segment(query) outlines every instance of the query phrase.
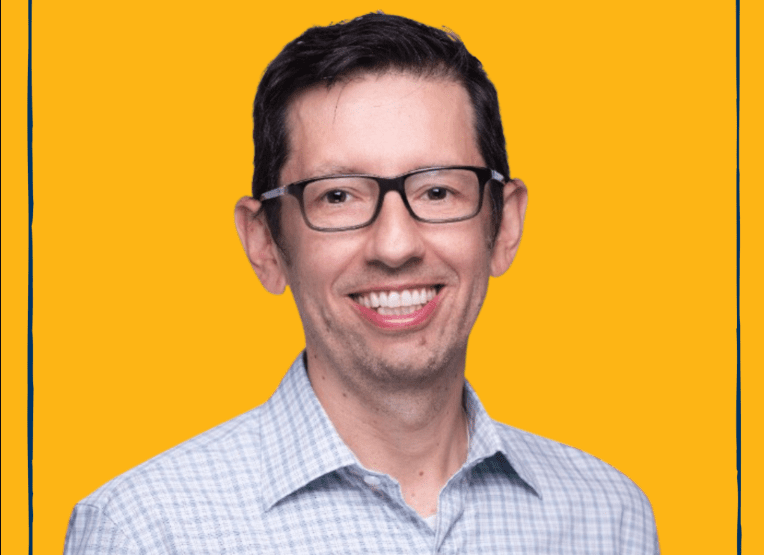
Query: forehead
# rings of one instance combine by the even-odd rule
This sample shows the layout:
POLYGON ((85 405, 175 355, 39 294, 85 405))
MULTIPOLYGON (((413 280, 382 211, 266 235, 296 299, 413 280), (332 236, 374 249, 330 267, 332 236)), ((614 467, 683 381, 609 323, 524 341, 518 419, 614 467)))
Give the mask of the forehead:
POLYGON ((416 76, 406 73, 386 73, 357 76, 329 87, 315 87, 300 94, 290 104, 287 115, 287 131, 289 143, 289 154, 281 176, 282 184, 329 173, 369 173, 391 176, 422 167, 441 165, 484 165, 476 141, 473 109, 467 92, 463 86, 452 79, 416 76))

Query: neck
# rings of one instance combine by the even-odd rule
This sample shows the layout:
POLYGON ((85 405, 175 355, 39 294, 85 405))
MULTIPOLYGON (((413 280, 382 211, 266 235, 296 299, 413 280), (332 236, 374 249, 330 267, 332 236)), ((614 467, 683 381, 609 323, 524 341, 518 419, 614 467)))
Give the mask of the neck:
POLYGON ((438 493, 448 480, 463 464, 467 456, 467 426, 462 399, 464 383, 464 356, 460 360, 453 368, 445 369, 430 380, 407 387, 368 383, 348 383, 336 372, 328 372, 320 362, 309 359, 308 374, 316 395, 342 439, 366 468, 390 475, 400 483, 405 501, 424 517, 436 512, 438 493))

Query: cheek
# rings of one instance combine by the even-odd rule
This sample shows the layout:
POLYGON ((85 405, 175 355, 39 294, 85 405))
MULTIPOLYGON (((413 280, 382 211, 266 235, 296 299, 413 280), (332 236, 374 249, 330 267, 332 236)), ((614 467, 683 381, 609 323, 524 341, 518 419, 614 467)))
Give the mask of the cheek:
POLYGON ((359 247, 349 238, 344 238, 333 234, 316 232, 306 228, 301 232, 292 237, 290 242, 292 263, 291 272, 293 278, 299 283, 300 295, 305 297, 305 301, 314 305, 325 305, 328 297, 331 302, 336 287, 351 271, 359 247))
POLYGON ((460 273, 463 278, 469 275, 478 275, 483 273, 483 268, 488 266, 490 259, 490 237, 488 233, 490 226, 477 221, 469 221, 463 222, 463 228, 455 228, 433 235, 430 242, 443 259, 448 261, 449 265, 460 273))

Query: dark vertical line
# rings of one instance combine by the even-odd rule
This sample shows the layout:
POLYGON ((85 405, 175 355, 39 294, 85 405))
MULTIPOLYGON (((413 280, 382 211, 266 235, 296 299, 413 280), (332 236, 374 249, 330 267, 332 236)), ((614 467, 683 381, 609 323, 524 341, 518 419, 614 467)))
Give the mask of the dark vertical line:
POLYGON ((33 194, 33 162, 32 141, 33 123, 32 100, 32 0, 28 0, 28 46, 27 91, 27 145, 28 167, 28 301, 27 348, 27 449, 28 483, 29 555, 33 553, 33 439, 34 405, 33 354, 33 336, 32 332, 33 314, 33 258, 32 227, 34 203, 33 194))
POLYGON ((740 173, 740 0, 736 0, 736 319, 737 374, 736 379, 736 458, 737 480, 737 553, 741 555, 742 543, 741 506, 741 382, 740 378, 741 370, 741 337, 740 314, 740 173))

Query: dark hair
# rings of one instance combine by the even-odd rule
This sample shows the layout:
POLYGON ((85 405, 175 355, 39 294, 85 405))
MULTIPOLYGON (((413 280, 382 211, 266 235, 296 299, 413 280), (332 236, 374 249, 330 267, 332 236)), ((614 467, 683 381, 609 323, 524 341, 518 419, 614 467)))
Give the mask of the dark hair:
MULTIPOLYGON (((254 105, 254 132, 255 154, 252 192, 255 199, 268 190, 277 187, 280 174, 289 154, 289 143, 287 135, 287 114, 291 102, 297 94, 320 84, 327 87, 357 74, 400 71, 419 76, 449 78, 463 85, 469 94, 475 114, 475 131, 480 152, 487 166, 509 177, 508 161, 496 90, 486 74, 479 60, 469 53, 457 35, 452 32, 431 27, 403 17, 377 13, 371 13, 349 21, 322 27, 313 27, 288 44, 268 66, 258 87, 254 105)), ((274 241, 280 246, 279 200, 265 203, 266 216, 274 241)), ((499 230, 503 203, 502 188, 490 187, 493 209, 491 242, 499 230)))

